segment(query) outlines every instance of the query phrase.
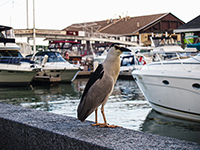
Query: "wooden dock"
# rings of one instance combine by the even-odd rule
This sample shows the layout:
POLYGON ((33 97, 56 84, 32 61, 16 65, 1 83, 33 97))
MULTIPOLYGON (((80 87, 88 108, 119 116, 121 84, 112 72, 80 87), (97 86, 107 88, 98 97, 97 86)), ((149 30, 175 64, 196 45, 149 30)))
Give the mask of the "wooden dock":
POLYGON ((80 71, 77 76, 77 78, 81 78, 90 77, 93 73, 93 71, 80 71))

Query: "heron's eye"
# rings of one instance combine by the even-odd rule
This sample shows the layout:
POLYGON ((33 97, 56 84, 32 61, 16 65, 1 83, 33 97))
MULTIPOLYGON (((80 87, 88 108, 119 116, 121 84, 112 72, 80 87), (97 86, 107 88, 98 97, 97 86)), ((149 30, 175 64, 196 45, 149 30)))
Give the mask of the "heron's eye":
POLYGON ((116 45, 114 46, 116 50, 119 49, 119 46, 116 45))

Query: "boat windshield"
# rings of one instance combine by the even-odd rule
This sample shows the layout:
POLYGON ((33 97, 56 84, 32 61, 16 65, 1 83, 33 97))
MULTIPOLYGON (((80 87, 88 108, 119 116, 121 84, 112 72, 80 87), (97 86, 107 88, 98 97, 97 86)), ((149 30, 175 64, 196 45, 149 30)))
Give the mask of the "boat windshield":
POLYGON ((131 66, 135 64, 134 57, 135 56, 132 55, 128 56, 124 56, 121 61, 121 66, 131 66))
POLYGON ((11 50, 1 50, 0 53, 0 57, 18 57, 23 58, 23 57, 20 52, 11 50))
POLYGON ((52 52, 50 51, 48 52, 49 51, 45 52, 40 53, 40 52, 35 55, 36 57, 40 57, 40 56, 44 57, 46 54, 48 57, 47 63, 48 62, 67 62, 61 55, 59 52, 52 52))
POLYGON ((60 53, 57 52, 53 53, 55 52, 51 53, 48 53, 48 58, 47 62, 66 62, 66 60, 62 57, 60 53))
POLYGON ((167 46, 171 45, 170 46, 174 45, 178 45, 177 41, 175 39, 168 37, 154 37, 151 39, 153 44, 154 44, 155 47, 162 46, 164 46, 169 45, 167 46))

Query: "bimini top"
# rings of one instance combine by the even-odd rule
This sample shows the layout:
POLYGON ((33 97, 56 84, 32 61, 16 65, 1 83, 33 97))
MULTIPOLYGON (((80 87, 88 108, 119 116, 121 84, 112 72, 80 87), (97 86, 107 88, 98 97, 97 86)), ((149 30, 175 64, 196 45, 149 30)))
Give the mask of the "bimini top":
POLYGON ((12 28, 12 27, 0 25, 0 32, 7 30, 13 29, 12 28))

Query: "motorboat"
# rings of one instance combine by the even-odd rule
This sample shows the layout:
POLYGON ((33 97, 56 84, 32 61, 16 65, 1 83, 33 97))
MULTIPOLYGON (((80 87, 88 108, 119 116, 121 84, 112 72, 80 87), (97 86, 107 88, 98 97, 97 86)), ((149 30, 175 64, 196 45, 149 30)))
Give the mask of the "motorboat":
MULTIPOLYGON (((144 66, 143 66, 141 70, 133 70, 132 75, 141 90, 153 109, 163 114, 170 116, 187 119, 189 120, 200 121, 200 62, 200 53, 195 56, 183 59, 180 58, 181 53, 176 52, 172 57, 165 57, 165 61, 160 58, 158 62, 153 62, 144 66), (174 55, 177 55, 176 59, 166 60, 166 58, 174 58, 174 55)), ((163 54, 166 56, 166 53, 163 54)))
POLYGON ((131 73, 131 72, 136 69, 140 69, 144 66, 142 65, 146 65, 146 61, 144 56, 142 55, 129 55, 127 56, 123 56, 121 59, 121 63, 119 76, 123 76, 126 77, 132 76, 131 73))
POLYGON ((145 65, 152 62, 152 56, 150 54, 151 48, 145 47, 143 47, 138 48, 134 48, 134 51, 132 48, 132 53, 128 55, 123 55, 122 53, 121 60, 121 64, 120 71, 119 75, 124 77, 128 77, 130 76, 131 78, 132 74, 131 76, 132 71, 136 69, 136 70, 140 69, 145 65))
MULTIPOLYGON (((150 63, 152 61, 151 56, 148 55, 151 50, 151 48, 149 47, 126 47, 128 48, 132 51, 130 52, 123 52, 120 56, 121 64, 120 71, 119 75, 122 76, 127 77, 132 76, 131 73, 134 69, 141 69, 141 67, 147 63, 150 63)), ((107 56, 108 50, 105 50, 102 54, 98 55, 92 55, 94 56, 94 60, 98 62, 98 63, 102 63, 106 58, 107 56)))
POLYGON ((32 61, 23 57, 20 52, 20 48, 15 42, 15 37, 14 32, 12 27, 4 26, 0 25, 0 85, 9 86, 24 86, 29 85, 35 75, 41 68, 41 67, 37 65, 32 61))
MULTIPOLYGON (((97 55, 93 53, 94 60, 98 62, 99 64, 102 63, 103 63, 107 56, 109 50, 104 50, 102 53, 97 55)), ((120 59, 121 61, 124 56, 129 56, 134 54, 134 51, 130 51, 132 52, 124 52, 120 55, 120 59)))
POLYGON ((70 82, 74 80, 78 74, 79 71, 83 69, 83 68, 84 67, 73 64, 71 64, 62 57, 60 52, 53 50, 47 50, 43 51, 44 50, 36 52, 32 55, 27 56, 27 57, 31 57, 31 59, 35 61, 38 64, 42 66, 42 70, 36 74, 33 80, 35 81, 54 82, 70 82))

